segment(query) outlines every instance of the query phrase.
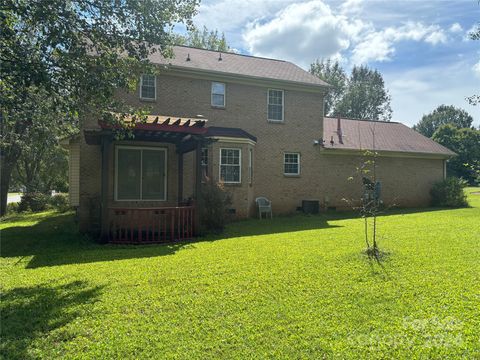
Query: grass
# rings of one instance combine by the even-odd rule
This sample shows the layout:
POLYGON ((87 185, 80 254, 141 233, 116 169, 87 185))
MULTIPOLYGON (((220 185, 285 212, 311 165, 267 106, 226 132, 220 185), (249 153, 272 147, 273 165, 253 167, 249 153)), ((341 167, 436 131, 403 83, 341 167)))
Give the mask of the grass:
POLYGON ((2 254, 1 349, 4 359, 73 359, 166 358, 197 359, 214 358, 243 359, 253 358, 374 359, 480 358, 480 194, 474 194, 478 189, 469 188, 470 208, 400 211, 379 218, 380 246, 390 254, 381 267, 363 256, 362 221, 347 214, 275 218, 271 221, 249 220, 231 224, 221 238, 206 238, 197 242, 163 246, 124 247, 94 244, 74 231, 73 215, 50 212, 12 217, 0 222, 2 254))

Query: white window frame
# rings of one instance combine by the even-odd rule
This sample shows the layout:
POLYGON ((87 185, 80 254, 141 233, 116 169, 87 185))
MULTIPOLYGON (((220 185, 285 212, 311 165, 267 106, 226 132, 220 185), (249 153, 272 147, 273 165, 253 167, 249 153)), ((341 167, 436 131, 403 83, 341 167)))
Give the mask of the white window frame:
POLYGON ((156 75, 150 74, 142 74, 140 77, 140 81, 139 96, 141 100, 154 101, 156 101, 157 95, 157 90, 156 92, 157 86, 157 79, 156 75), (142 96, 143 78, 145 75, 154 77, 154 97, 152 98, 144 97, 142 96))
POLYGON ((283 157, 283 174, 286 176, 299 176, 301 172, 301 154, 298 152, 284 152, 283 157), (286 160, 286 155, 297 155, 298 163, 298 169, 297 173, 285 173, 285 165, 287 164, 285 160, 286 160))
POLYGON ((242 180, 242 153, 241 148, 220 148, 219 151, 219 180, 226 184, 241 184, 242 180), (224 166, 234 166, 231 164, 222 164, 222 150, 235 150, 239 151, 239 181, 226 181, 221 179, 221 167, 224 166))
POLYGON ((208 147, 202 147, 201 150, 202 154, 201 158, 202 176, 202 180, 204 183, 206 177, 207 179, 209 176, 209 154, 210 152, 208 147), (204 152, 206 152, 206 163, 204 163, 204 152))
POLYGON ((217 108, 225 108, 226 106, 226 83, 218 82, 212 82, 211 85, 211 106, 217 108), (215 84, 219 84, 223 85, 224 90, 223 97, 223 105, 217 105, 213 103, 213 99, 214 95, 219 95, 221 94, 214 93, 214 86, 215 84))
POLYGON ((284 117, 285 103, 285 91, 281 89, 279 89, 269 88, 267 91, 267 121, 272 122, 284 122, 285 116, 284 117), (272 91, 281 91, 282 95, 282 118, 281 120, 275 119, 270 119, 269 117, 269 113, 268 108, 270 104, 269 101, 269 92, 272 91))
POLYGON ((249 161, 248 166, 249 184, 251 185, 253 182, 253 149, 250 148, 249 151, 249 161))
POLYGON ((114 200, 119 202, 126 201, 144 201, 148 202, 157 201, 167 201, 168 196, 167 192, 168 186, 167 187, 168 177, 168 149, 164 147, 152 147, 138 146, 120 145, 116 145, 115 148, 115 168, 114 191, 114 200), (144 173, 143 172, 143 150, 150 150, 163 151, 165 159, 164 184, 164 199, 142 199, 142 176, 140 179, 140 198, 136 199, 118 199, 118 153, 119 149, 141 150, 140 163, 140 174, 144 173))

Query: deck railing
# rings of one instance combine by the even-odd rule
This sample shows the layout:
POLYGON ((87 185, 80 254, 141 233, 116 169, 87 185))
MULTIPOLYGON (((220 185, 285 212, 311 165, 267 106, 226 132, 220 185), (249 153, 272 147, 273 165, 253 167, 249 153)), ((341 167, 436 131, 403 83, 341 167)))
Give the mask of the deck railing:
POLYGON ((181 207, 143 208, 109 208, 109 241, 113 243, 134 243, 136 244, 170 242, 190 239, 195 236, 195 206, 183 206, 181 207))

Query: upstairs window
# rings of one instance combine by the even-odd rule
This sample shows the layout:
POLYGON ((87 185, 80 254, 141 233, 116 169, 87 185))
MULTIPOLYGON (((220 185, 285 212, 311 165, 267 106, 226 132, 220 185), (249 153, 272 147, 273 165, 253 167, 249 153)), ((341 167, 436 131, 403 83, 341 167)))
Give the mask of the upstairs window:
POLYGON ((284 175, 299 175, 300 173, 300 154, 298 153, 284 153, 284 175))
POLYGON ((268 121, 284 121, 284 90, 268 89, 268 121))
POLYGON ((233 148, 221 148, 220 151, 220 180, 226 183, 241 183, 241 150, 233 148))
POLYGON ((211 105, 215 107, 219 107, 224 108, 225 106, 225 84, 223 83, 216 82, 212 82, 211 91, 211 105))
POLYGON ((144 73, 141 77, 140 86, 140 97, 141 99, 150 100, 155 100, 156 98, 156 79, 155 75, 145 74, 144 73))

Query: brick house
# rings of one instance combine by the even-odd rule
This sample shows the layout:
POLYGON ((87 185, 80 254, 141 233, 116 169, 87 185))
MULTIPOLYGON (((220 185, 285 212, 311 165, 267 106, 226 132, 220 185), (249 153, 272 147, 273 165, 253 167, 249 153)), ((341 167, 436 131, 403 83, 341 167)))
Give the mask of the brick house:
POLYGON ((93 117, 83 119, 80 136, 70 141, 70 194, 72 204, 78 207, 80 229, 84 231, 97 227, 111 240, 128 241, 156 241, 190 237, 194 234, 195 203, 187 199, 195 199, 204 174, 225 184, 233 199, 230 212, 240 218, 256 215, 255 198, 263 195, 271 200, 274 214, 293 213, 307 199, 317 200, 323 208, 342 208, 346 206, 343 198, 360 197, 362 186, 347 179, 353 175, 365 150, 373 149, 373 134, 375 134, 375 148, 380 155, 378 162, 378 177, 381 182, 383 202, 409 207, 428 206, 430 185, 445 177, 445 161, 455 153, 399 123, 323 117, 323 99, 329 85, 290 62, 178 46, 174 48, 175 58, 166 60, 156 53, 150 60, 162 67, 160 75, 143 75, 137 92, 119 94, 131 105, 150 108, 147 122, 135 126, 135 138, 116 141, 110 128, 93 117))

